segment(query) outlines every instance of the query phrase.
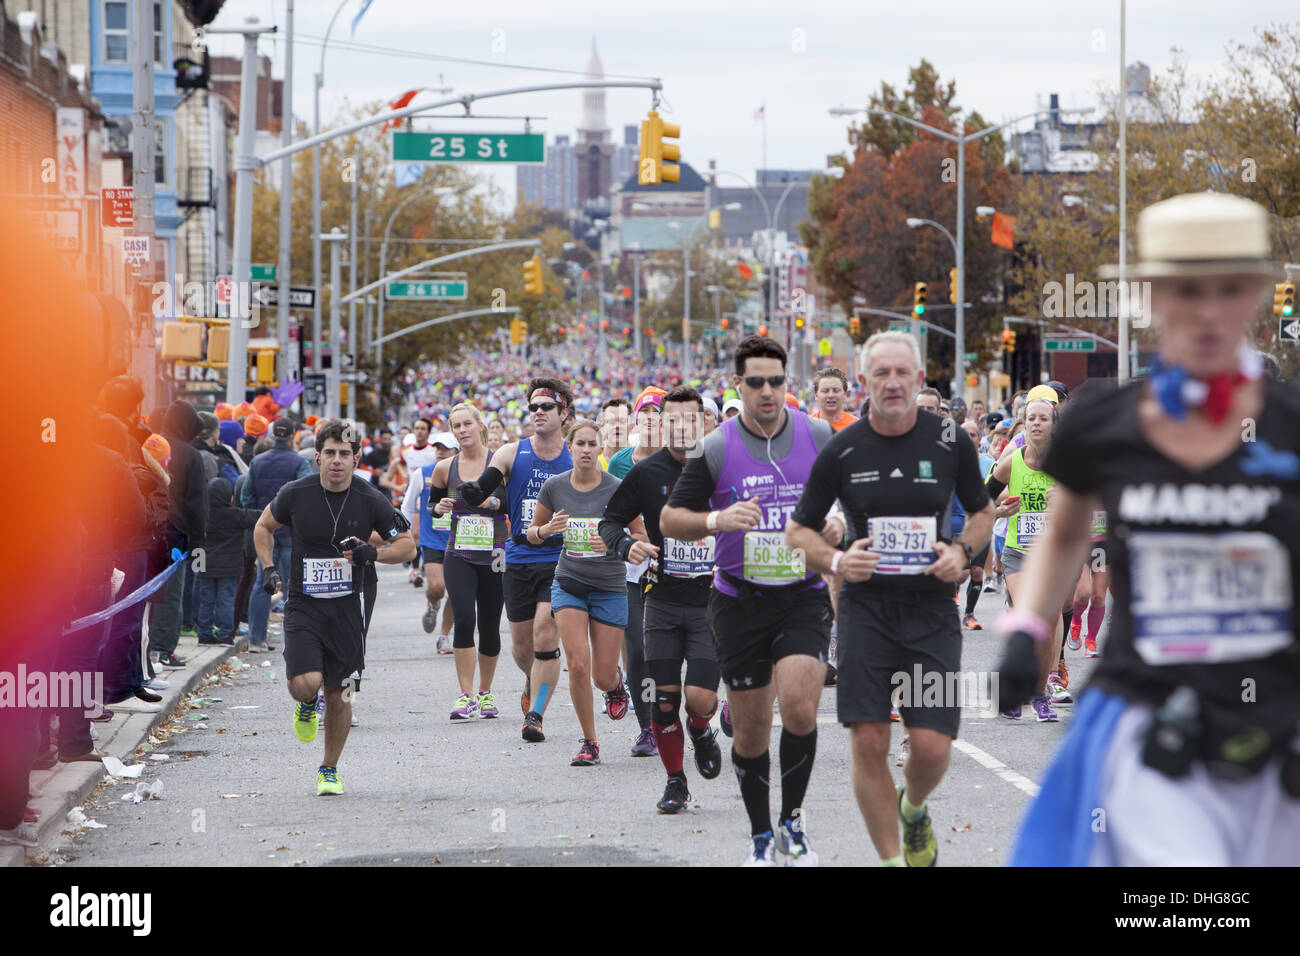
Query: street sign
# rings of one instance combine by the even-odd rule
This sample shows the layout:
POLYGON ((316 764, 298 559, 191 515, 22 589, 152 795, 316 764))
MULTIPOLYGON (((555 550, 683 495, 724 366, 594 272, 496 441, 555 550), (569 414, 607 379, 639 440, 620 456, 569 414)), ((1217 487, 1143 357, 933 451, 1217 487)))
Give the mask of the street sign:
POLYGON ((272 264, 252 264, 250 272, 250 281, 267 282, 272 282, 276 281, 276 265, 272 264))
POLYGON ((122 237, 123 254, 126 265, 130 266, 133 270, 138 269, 150 261, 150 237, 128 235, 122 237))
POLYGON ((1096 352, 1096 346, 1095 339, 1071 338, 1049 338, 1044 339, 1044 347, 1046 351, 1063 351, 1096 352))
POLYGON ((305 372, 302 377, 304 388, 302 399, 304 406, 320 407, 325 405, 327 388, 327 372, 305 372))
MULTIPOLYGON (((910 323, 891 323, 887 330, 892 332, 896 331, 911 335, 911 328, 910 323)), ((923 335, 927 334, 928 330, 926 326, 922 325, 919 332, 923 335)))
POLYGON ((964 354, 964 361, 968 363, 977 361, 978 357, 978 353, 970 352, 964 354))
POLYGON ((545 160, 544 134, 480 133, 433 133, 394 131, 393 136, 393 160, 399 162, 418 162, 458 164, 483 163, 542 164, 545 160))
MULTIPOLYGON (((315 287, 306 287, 290 286, 290 307, 306 309, 313 308, 315 303, 315 287)), ((279 287, 275 285, 263 285, 257 291, 257 299, 259 304, 265 306, 277 306, 279 301, 279 287)))
POLYGON ((365 385, 369 383, 370 379, 369 373, 364 370, 344 370, 340 372, 340 380, 344 382, 353 382, 361 385, 365 385))
POLYGON ((1279 338, 1284 341, 1289 342, 1300 342, 1300 318, 1292 318, 1288 321, 1284 319, 1279 319, 1279 338))
POLYGON ((463 300, 467 298, 467 280, 441 280, 439 281, 395 281, 387 283, 385 293, 388 300, 411 300, 415 299, 436 300, 463 300))
POLYGON ((133 226, 133 187, 114 187, 101 189, 101 225, 106 228, 129 228, 133 226))

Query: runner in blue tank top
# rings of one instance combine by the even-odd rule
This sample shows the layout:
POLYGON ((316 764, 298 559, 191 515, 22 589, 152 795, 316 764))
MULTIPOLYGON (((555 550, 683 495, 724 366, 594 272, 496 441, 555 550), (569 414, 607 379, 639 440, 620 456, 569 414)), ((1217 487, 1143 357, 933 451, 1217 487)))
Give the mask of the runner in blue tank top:
MULTIPOLYGON (((834 433, 828 424, 785 407, 786 354, 782 346, 766 338, 751 335, 736 348, 734 383, 742 397, 743 413, 721 425, 699 445, 703 453, 688 460, 659 517, 664 536, 694 542, 715 534, 715 571, 707 610, 722 676, 728 685, 734 734, 732 757, 751 826, 751 845, 746 865, 774 866, 774 848, 780 848, 791 865, 817 865, 806 833, 801 807, 815 757, 817 711, 826 670, 831 610, 826 584, 783 544, 786 521, 801 495, 815 457, 834 433), (783 727, 780 746, 782 801, 778 832, 774 840, 769 807, 769 751, 774 696, 779 699, 783 727)), ((845 526, 834 516, 826 524, 827 541, 840 542, 845 526)))
POLYGON ((572 414, 573 395, 562 382, 549 378, 536 378, 529 383, 529 409, 534 429, 534 437, 501 446, 478 479, 461 484, 462 497, 470 506, 479 506, 505 480, 511 536, 507 541, 505 551, 506 570, 504 584, 507 618, 510 624, 514 660, 527 679, 520 703, 524 714, 523 739, 530 742, 543 742, 542 718, 561 671, 558 631, 551 615, 551 587, 561 548, 560 536, 533 545, 524 539, 532 520, 538 495, 547 478, 572 469, 572 459, 562 434, 572 414))

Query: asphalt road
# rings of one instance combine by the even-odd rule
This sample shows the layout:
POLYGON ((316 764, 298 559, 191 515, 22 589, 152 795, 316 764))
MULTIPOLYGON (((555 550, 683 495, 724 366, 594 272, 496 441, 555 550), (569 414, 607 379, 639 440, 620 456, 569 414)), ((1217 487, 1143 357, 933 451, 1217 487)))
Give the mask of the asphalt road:
MULTIPOLYGON (((146 760, 142 782, 163 781, 163 796, 138 804, 121 800, 138 781, 110 783, 84 807, 105 829, 83 831, 55 851, 65 865, 229 866, 494 864, 735 865, 745 857, 748 828, 724 739, 725 769, 709 782, 696 774, 688 745, 686 766, 694 799, 688 811, 669 817, 655 811, 666 778, 658 758, 634 758, 628 753, 638 731, 633 713, 618 724, 597 713, 602 765, 586 769, 568 766, 581 736, 564 677, 546 717, 546 743, 528 745, 520 739, 517 703, 524 681, 505 651, 496 688, 502 719, 452 722, 447 718, 457 692, 452 657, 434 654, 434 640, 419 626, 424 597, 407 584, 405 569, 385 567, 368 649, 366 679, 353 704, 361 725, 353 729, 340 765, 344 796, 317 798, 314 775, 322 754, 323 731, 312 744, 296 739, 280 655, 245 656, 234 670, 201 693, 222 700, 192 709, 153 750, 167 761, 146 760)), ((929 802, 944 866, 999 865, 1005 861, 1025 804, 1070 718, 1068 705, 1059 724, 1037 724, 1029 709, 1017 723, 966 709, 949 772, 929 802)), ((835 721, 835 693, 827 688, 820 701, 818 758, 804 806, 810 836, 825 865, 877 865, 878 861, 851 793, 848 733, 835 721)), ((995 664, 995 641, 988 629, 965 632, 963 670, 988 671, 995 664)), ((983 593, 976 613, 987 628, 1002 606, 1001 594, 983 593)), ((1094 664, 1069 651, 1072 688, 1081 688, 1094 664)), ((779 717, 771 745, 775 771, 779 717)))

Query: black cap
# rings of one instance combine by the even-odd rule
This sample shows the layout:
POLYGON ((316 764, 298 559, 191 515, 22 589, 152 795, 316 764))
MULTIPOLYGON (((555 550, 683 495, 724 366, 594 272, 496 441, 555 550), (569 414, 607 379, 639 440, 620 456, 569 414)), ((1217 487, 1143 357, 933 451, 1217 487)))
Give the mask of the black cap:
POLYGON ((1002 414, 998 412, 991 412, 986 417, 986 428, 994 428, 1003 418, 1002 414))
POLYGON ((291 439, 295 431, 295 426, 289 419, 281 417, 276 419, 271 426, 271 435, 274 440, 284 441, 291 439))
POLYGON ((1053 380, 1046 383, 1050 388, 1057 392, 1061 402, 1069 400, 1069 390, 1061 381, 1053 380))

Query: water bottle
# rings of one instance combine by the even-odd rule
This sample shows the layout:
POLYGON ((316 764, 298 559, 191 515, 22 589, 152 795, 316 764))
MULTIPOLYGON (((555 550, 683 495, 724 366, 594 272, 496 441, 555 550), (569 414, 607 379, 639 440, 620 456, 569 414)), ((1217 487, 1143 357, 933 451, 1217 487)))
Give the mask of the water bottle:
POLYGON ((1144 763, 1170 777, 1180 777, 1188 772, 1197 752, 1201 730, 1200 707, 1195 690, 1189 687, 1178 687, 1157 711, 1146 738, 1143 755, 1144 763))

